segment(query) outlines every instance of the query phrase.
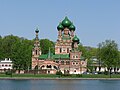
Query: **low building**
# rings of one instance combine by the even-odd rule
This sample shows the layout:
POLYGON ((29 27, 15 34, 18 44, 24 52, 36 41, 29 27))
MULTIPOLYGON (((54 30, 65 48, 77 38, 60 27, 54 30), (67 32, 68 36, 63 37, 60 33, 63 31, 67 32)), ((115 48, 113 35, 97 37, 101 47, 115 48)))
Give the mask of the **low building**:
MULTIPOLYGON (((104 66, 102 61, 98 60, 96 57, 92 57, 91 60, 92 61, 91 66, 93 67, 93 71, 98 72, 103 72, 108 71, 108 68, 104 66)), ((115 72, 115 71, 120 73, 120 68, 115 67, 117 68, 115 68, 113 66, 111 72, 115 72)))
POLYGON ((1 60, 0 63, 0 72, 3 72, 7 70, 11 70, 13 65, 11 60, 9 59, 11 58, 5 58, 5 60, 1 60))

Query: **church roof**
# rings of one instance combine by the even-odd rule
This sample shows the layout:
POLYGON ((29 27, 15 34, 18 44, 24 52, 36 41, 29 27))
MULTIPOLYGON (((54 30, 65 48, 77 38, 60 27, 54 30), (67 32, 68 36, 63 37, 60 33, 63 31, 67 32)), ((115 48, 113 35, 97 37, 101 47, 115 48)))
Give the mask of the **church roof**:
POLYGON ((69 54, 56 54, 52 57, 54 57, 54 59, 69 59, 69 54))
MULTIPOLYGON (((51 52, 50 59, 69 59, 69 54, 52 54, 51 52)), ((39 56, 39 59, 48 59, 48 54, 43 54, 39 56)))
POLYGON ((75 25, 74 27, 73 22, 69 27, 69 29, 75 31, 75 25))
POLYGON ((35 31, 37 34, 39 31, 37 27, 35 31))
MULTIPOLYGON (((40 61, 41 59, 46 60, 48 59, 53 60, 57 60, 66 59, 70 59, 70 58, 69 54, 55 54, 51 53, 50 55, 50 59, 48 54, 43 54, 39 56, 40 61)), ((82 55, 80 59, 82 60, 86 60, 85 59, 82 55)))
POLYGON ((64 28, 61 22, 60 22, 58 26, 57 27, 58 30, 63 30, 64 28))
POLYGON ((73 42, 78 42, 79 44, 79 38, 75 35, 73 39, 72 38, 73 42))
POLYGON ((71 25, 71 21, 69 20, 67 16, 66 16, 64 20, 62 21, 62 25, 65 27, 69 27, 71 25))
POLYGON ((62 30, 67 27, 68 28, 72 31, 75 31, 75 27, 73 23, 69 20, 67 16, 66 16, 62 22, 61 21, 57 27, 58 31, 61 30, 62 30))

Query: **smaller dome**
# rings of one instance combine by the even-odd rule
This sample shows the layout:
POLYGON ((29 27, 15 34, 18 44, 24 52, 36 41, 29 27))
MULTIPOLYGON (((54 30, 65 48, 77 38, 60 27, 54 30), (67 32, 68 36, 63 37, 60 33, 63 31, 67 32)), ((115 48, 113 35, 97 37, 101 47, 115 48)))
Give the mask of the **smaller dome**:
POLYGON ((66 17, 65 18, 62 22, 62 25, 65 27, 69 27, 71 25, 71 21, 66 17))
POLYGON ((61 22, 60 22, 58 26, 57 27, 58 30, 63 30, 64 28, 61 22))
POLYGON ((69 28, 71 30, 75 31, 75 26, 72 24, 74 23, 72 23, 69 28))
POLYGON ((73 39, 72 38, 73 42, 75 42, 79 43, 79 38, 75 35, 73 39))
POLYGON ((37 33, 39 33, 38 27, 35 31, 37 33))

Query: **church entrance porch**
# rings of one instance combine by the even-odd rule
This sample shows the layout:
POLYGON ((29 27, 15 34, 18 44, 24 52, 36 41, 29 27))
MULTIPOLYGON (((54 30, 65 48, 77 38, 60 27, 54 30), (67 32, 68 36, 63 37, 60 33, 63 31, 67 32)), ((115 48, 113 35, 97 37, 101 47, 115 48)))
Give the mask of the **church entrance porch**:
POLYGON ((50 60, 46 60, 42 63, 39 63, 38 69, 40 72, 38 73, 43 73, 44 72, 46 74, 56 74, 56 73, 58 70, 58 64, 50 60))

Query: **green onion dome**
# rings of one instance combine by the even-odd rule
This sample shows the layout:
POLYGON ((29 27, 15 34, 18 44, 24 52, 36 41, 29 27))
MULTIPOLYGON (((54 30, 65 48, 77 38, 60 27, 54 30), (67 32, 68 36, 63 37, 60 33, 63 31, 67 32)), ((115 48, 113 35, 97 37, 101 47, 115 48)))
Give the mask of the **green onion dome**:
POLYGON ((69 27, 69 29, 75 31, 75 25, 74 27, 73 22, 69 27))
POLYGON ((79 38, 75 35, 73 39, 72 38, 73 42, 75 42, 79 43, 79 38))
POLYGON ((38 27, 35 31, 37 33, 39 33, 38 27))
POLYGON ((71 21, 66 17, 65 18, 62 22, 62 25, 65 27, 69 27, 71 25, 71 21))
POLYGON ((60 22, 58 26, 57 27, 58 30, 63 30, 64 28, 61 22, 60 22))

